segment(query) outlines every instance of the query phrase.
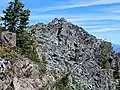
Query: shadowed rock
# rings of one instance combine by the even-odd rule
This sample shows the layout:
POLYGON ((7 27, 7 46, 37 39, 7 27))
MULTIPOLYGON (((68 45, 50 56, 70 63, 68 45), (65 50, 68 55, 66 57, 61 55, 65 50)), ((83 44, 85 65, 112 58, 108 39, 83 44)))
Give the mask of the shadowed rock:
POLYGON ((2 31, 0 34, 0 42, 2 45, 6 45, 11 47, 15 47, 16 45, 16 34, 8 31, 2 31))

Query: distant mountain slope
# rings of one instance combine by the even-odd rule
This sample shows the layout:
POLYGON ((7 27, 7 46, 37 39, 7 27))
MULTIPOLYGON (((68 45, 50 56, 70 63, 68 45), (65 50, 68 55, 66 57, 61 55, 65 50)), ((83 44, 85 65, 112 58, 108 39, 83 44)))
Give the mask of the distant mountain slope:
POLYGON ((113 44, 113 48, 117 53, 120 52, 120 45, 116 44, 113 44))

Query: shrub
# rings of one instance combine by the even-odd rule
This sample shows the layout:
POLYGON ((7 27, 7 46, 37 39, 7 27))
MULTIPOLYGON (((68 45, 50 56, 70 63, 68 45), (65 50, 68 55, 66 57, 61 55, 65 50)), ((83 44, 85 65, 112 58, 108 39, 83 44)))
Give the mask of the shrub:
POLYGON ((16 42, 17 46, 21 48, 21 54, 30 59, 34 61, 38 60, 39 57, 36 49, 37 45, 36 41, 32 39, 31 35, 26 31, 20 30, 22 31, 18 30, 16 33, 17 38, 16 36, 17 41, 16 42))
POLYGON ((69 74, 63 74, 61 80, 57 83, 55 85, 55 90, 73 90, 69 84, 69 77, 68 79, 69 74))
POLYGON ((103 68, 108 68, 108 66, 107 62, 109 61, 110 57, 111 50, 110 52, 111 48, 109 45, 109 43, 105 42, 103 42, 101 46, 101 52, 103 60, 103 68))

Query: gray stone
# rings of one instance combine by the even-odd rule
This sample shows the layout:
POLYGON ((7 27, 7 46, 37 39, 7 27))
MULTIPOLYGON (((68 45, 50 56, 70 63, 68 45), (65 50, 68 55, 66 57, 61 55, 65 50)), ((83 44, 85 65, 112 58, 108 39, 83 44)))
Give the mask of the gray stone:
POLYGON ((12 46, 10 47, 15 47, 16 45, 16 34, 8 31, 2 31, 0 34, 0 43, 3 45, 12 46))
POLYGON ((5 69, 3 70, 0 69, 0 90, 51 90, 52 84, 54 81, 55 83, 54 78, 51 74, 51 73, 48 72, 44 73, 42 72, 37 64, 35 64, 29 60, 25 58, 20 58, 22 59, 18 59, 14 61, 10 61, 12 62, 8 65, 7 65, 5 69))
MULTIPOLYGON (((83 29, 68 22, 63 20, 63 23, 60 18, 60 20, 56 18, 51 23, 43 25, 41 25, 37 27, 31 27, 31 28, 36 30, 35 35, 34 33, 33 37, 38 43, 39 44, 37 48, 40 57, 45 56, 48 63, 48 69, 53 70, 55 70, 58 75, 61 75, 65 73, 69 73, 69 75, 71 78, 71 82, 73 85, 82 86, 86 86, 84 87, 88 90, 116 90, 116 85, 113 72, 115 71, 112 69, 111 68, 115 66, 116 58, 115 60, 115 55, 112 50, 111 48, 111 44, 108 42, 102 41, 104 40, 97 39, 93 36, 89 34, 83 29), (101 53, 102 51, 102 47, 100 46, 104 45, 104 44, 108 46, 106 47, 110 47, 109 53, 109 57, 113 57, 111 59, 111 65, 110 67, 110 62, 106 62, 109 64, 109 68, 107 69, 103 69, 103 57, 101 53), (38 28, 40 29, 35 29, 38 28)), ((74 90, 80 90, 80 87, 75 87, 77 88, 74 90)))

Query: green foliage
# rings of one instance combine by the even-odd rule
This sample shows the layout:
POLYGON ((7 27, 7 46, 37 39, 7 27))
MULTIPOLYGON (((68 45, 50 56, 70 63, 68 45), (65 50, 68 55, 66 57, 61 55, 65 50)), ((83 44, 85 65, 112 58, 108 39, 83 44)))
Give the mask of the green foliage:
POLYGON ((102 52, 103 58, 105 61, 109 60, 110 56, 109 58, 109 47, 105 45, 104 45, 102 49, 102 52))
POLYGON ((0 32, 2 32, 2 25, 0 23, 0 32))
POLYGON ((108 67, 108 66, 107 62, 103 62, 103 68, 107 69, 108 67))
POLYGON ((69 86, 65 86, 61 83, 60 83, 56 85, 55 90, 71 90, 69 86))
POLYGON ((4 58, 5 59, 10 60, 17 59, 15 58, 21 57, 20 53, 19 53, 21 49, 17 47, 12 48, 8 47, 0 46, 0 57, 4 58), (18 51, 19 51, 19 52, 18 53, 18 51))
POLYGON ((38 55, 36 48, 37 46, 36 41, 34 41, 31 37, 31 35, 26 31, 20 30, 19 29, 16 33, 17 38, 16 36, 16 42, 17 46, 21 48, 21 54, 30 59, 34 61, 37 61, 39 56, 38 55))
POLYGON ((55 84, 55 90, 72 90, 71 86, 68 84, 69 82, 68 78, 69 80, 68 75, 69 74, 64 74, 62 77, 62 78, 59 82, 55 84))
POLYGON ((47 70, 47 63, 46 59, 42 59, 42 60, 37 59, 33 61, 32 59, 32 61, 39 66, 39 71, 40 69, 41 74, 45 74, 47 70))
POLYGON ((46 60, 46 58, 43 54, 41 62, 42 63, 46 66, 48 63, 46 60))
POLYGON ((80 30, 80 27, 76 25, 76 27, 75 25, 76 30, 80 30))
POLYGON ((55 79, 57 80, 59 78, 59 74, 57 74, 55 70, 50 70, 50 71, 55 79))
POLYGON ((66 74, 62 76, 64 77, 56 84, 55 85, 55 90, 87 90, 84 84, 83 86, 81 83, 79 85, 78 82, 74 82, 74 84, 70 84, 68 79, 68 75, 66 74))
POLYGON ((19 29, 21 29, 21 30, 25 28, 27 28, 27 26, 29 22, 28 22, 30 14, 30 10, 26 9, 28 10, 24 10, 21 12, 20 19, 20 24, 19 29))
POLYGON ((30 10, 26 9, 25 11, 24 6, 25 5, 18 0, 14 0, 14 1, 9 2, 9 4, 6 10, 3 11, 4 15, 2 18, 1 18, 4 23, 3 23, 6 28, 7 29, 11 32, 15 32, 16 34, 16 43, 17 47, 19 47, 20 48, 18 52, 25 57, 26 57, 36 62, 40 61, 38 59, 38 54, 36 50, 36 45, 37 45, 35 41, 32 38, 31 34, 30 34, 26 31, 23 29, 27 28, 29 18, 30 14, 30 10))
MULTIPOLYGON (((45 62, 44 64, 43 61, 38 59, 34 61, 32 60, 35 64, 37 64, 41 73, 42 74, 46 73, 47 70, 45 62)), ((46 60, 46 62, 47 62, 47 61, 46 60)))
POLYGON ((81 27, 80 27, 77 25, 75 25, 75 29, 77 30, 81 30, 85 32, 85 30, 81 27))
POLYGON ((72 89, 75 90, 88 90, 85 85, 80 82, 78 82, 73 79, 73 84, 72 89))
POLYGON ((27 8, 27 10, 24 10, 24 7, 23 2, 22 4, 19 0, 15 0, 13 3, 13 1, 9 2, 9 4, 6 10, 3 11, 4 16, 2 17, 2 21, 5 23, 3 23, 6 28, 7 29, 12 32, 16 32, 16 30, 20 30, 21 29, 22 30, 27 27, 28 22, 27 21, 29 20, 30 12, 27 8))
POLYGON ((110 49, 111 50, 109 45, 107 44, 109 43, 104 42, 101 46, 101 51, 102 57, 104 61, 103 62, 103 68, 108 68, 108 64, 107 63, 110 58, 110 51, 111 53, 110 49))
POLYGON ((0 15, 0 23, 1 21, 0 26, 0 32, 2 32, 2 21, 1 23, 2 19, 0 15))
POLYGON ((41 70, 44 74, 45 73, 47 69, 48 68, 46 68, 48 63, 45 56, 43 54, 42 59, 41 61, 40 59, 41 70))
POLYGON ((30 35, 27 31, 19 30, 16 32, 16 37, 17 35, 16 40, 17 40, 16 43, 17 47, 21 48, 16 52, 18 52, 23 56, 30 59, 31 60, 38 65, 42 73, 45 73, 46 71, 46 65, 47 63, 46 58, 47 57, 43 56, 41 61, 39 58, 39 57, 38 53, 36 49, 37 48, 37 44, 35 40, 33 40, 31 34, 30 35))
MULTIPOLYGON (((9 3, 9 4, 6 10, 3 11, 4 15, 2 18, 1 18, 4 23, 3 23, 6 28, 7 29, 11 32, 17 33, 16 34, 16 47, 12 48, 9 49, 12 49, 8 52, 2 48, 2 53, 0 50, 0 56, 6 59, 14 59, 20 56, 21 57, 25 57, 31 60, 35 63, 39 65, 37 66, 40 66, 40 68, 43 73, 46 72, 46 66, 47 62, 45 56, 42 57, 42 60, 39 60, 39 58, 38 53, 36 49, 37 48, 37 44, 35 40, 33 40, 31 35, 33 34, 29 33, 23 29, 27 28, 28 23, 30 14, 30 10, 26 9, 25 11, 24 7, 23 2, 22 4, 19 0, 15 0, 10 2, 9 3)), ((2 30, 2 26, 1 25, 0 30, 2 30)), ((35 32, 34 30, 33 32, 35 32)))

